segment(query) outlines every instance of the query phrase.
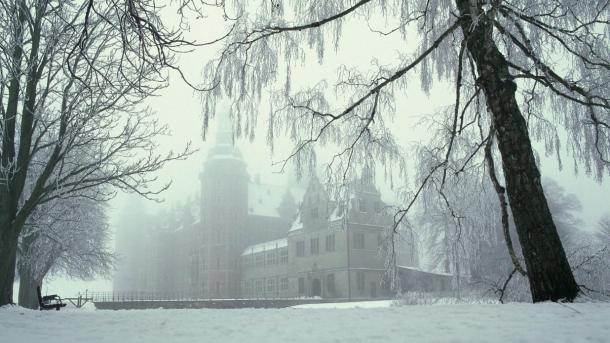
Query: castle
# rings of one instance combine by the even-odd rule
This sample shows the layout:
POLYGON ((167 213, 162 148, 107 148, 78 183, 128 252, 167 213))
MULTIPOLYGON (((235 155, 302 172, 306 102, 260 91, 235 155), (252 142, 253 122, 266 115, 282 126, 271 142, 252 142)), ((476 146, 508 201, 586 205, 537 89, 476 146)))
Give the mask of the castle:
POLYGON ((296 183, 283 187, 264 184, 257 178, 250 180, 242 154, 234 144, 231 130, 226 126, 218 130, 215 146, 210 149, 200 177, 201 197, 198 220, 186 215, 176 227, 158 227, 153 223, 142 224, 139 233, 130 237, 117 232, 117 252, 124 258, 114 278, 114 292, 138 292, 176 297, 203 298, 245 298, 312 297, 361 299, 388 297, 397 289, 390 286, 387 270, 388 263, 393 263, 402 289, 440 290, 449 288, 450 275, 424 272, 417 268, 416 245, 414 240, 396 247, 401 252, 396 259, 388 259, 382 248, 393 219, 382 211, 384 204, 372 178, 365 175, 351 186, 349 201, 337 202, 330 198, 325 188, 314 175, 304 187, 296 183))

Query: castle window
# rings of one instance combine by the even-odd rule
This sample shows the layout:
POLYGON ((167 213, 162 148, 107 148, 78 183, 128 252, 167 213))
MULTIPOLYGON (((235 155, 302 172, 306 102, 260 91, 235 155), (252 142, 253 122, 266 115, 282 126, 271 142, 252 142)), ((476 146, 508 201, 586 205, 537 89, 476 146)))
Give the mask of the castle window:
POLYGON ((296 242, 296 256, 301 257, 305 255, 305 242, 301 240, 296 242))
POLYGON ((331 252, 335 251, 335 235, 333 234, 329 235, 327 235, 325 241, 325 246, 326 252, 331 252))
POLYGON ((287 264, 288 262, 288 249, 284 249, 286 248, 280 250, 280 263, 283 264, 287 264))
POLYGON ((264 258, 263 254, 259 253, 255 255, 255 266, 258 267, 263 267, 264 265, 264 258))
POLYGON ((326 278, 326 287, 328 292, 330 293, 334 293, 335 291, 335 275, 333 274, 328 274, 326 278))
POLYGON ((246 291, 248 295, 252 295, 253 291, 253 284, 252 280, 248 280, 247 282, 246 280, 246 291))
POLYGON ((364 233, 357 233, 357 232, 353 234, 354 244, 354 249, 364 249, 365 247, 365 242, 364 233))
POLYGON ((271 278, 267 280, 267 292, 271 292, 275 291, 275 279, 271 278))
POLYGON ((318 209, 316 206, 314 209, 313 207, 310 211, 311 218, 318 218, 318 209))
POLYGON ((360 212, 367 212, 366 205, 366 203, 364 199, 358 199, 358 207, 360 212))
POLYGON ((305 294, 305 279, 302 277, 301 276, 298 280, 298 294, 301 295, 305 294))
POLYGON ((319 239, 317 238, 312 238, 310 241, 310 252, 312 255, 316 255, 319 254, 319 239))
POLYGON ((280 286, 281 290, 288 290, 288 278, 282 278, 280 281, 280 286))
POLYGON ((362 291, 365 289, 365 277, 364 272, 359 271, 359 272, 356 273, 356 282, 357 290, 362 291))
POLYGON ((192 285, 196 284, 199 278, 199 266, 197 263, 197 256, 191 256, 191 262, 190 260, 191 265, 190 268, 191 266, 190 280, 192 285))
POLYGON ((256 281, 256 293, 257 295, 261 295, 263 292, 263 280, 261 279, 257 280, 256 281))
POLYGON ((276 256, 275 252, 270 252, 266 253, 266 265, 268 266, 275 265, 276 263, 276 256))

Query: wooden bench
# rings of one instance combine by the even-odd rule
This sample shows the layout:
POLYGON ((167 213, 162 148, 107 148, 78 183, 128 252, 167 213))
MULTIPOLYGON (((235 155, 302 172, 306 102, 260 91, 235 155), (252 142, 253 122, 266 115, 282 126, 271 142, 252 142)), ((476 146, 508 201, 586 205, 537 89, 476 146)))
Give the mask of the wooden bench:
POLYGON ((37 292, 40 310, 49 310, 54 309, 59 311, 61 307, 65 307, 67 304, 62 302, 62 299, 57 295, 52 295, 42 296, 40 286, 37 286, 37 292))

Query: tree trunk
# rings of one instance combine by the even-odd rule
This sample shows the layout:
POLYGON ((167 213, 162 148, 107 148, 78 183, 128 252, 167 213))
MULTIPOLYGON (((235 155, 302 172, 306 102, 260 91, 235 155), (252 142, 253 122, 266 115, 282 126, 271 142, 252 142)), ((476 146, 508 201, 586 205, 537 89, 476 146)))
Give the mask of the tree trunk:
POLYGON ((520 111, 515 95, 516 85, 511 77, 506 59, 499 50, 492 37, 493 23, 487 15, 481 15, 480 1, 476 1, 476 8, 471 7, 471 0, 456 0, 462 18, 461 29, 467 40, 467 47, 476 65, 479 79, 477 81, 484 92, 495 129, 502 160, 508 196, 515 224, 525 261, 533 301, 537 302, 549 300, 556 301, 564 299, 569 301, 575 298, 579 290, 574 278, 554 223, 541 185, 540 174, 536 164, 526 122, 520 111), (473 15, 479 19, 474 25, 472 19, 473 15))
POLYGON ((20 79, 22 71, 23 45, 23 34, 27 13, 24 0, 15 5, 18 11, 17 23, 13 38, 15 42, 10 61, 12 77, 9 82, 6 109, 3 114, 1 158, 0 159, 0 167, 5 174, 3 183, 0 192, 0 306, 13 303, 13 283, 14 283, 19 230, 15 229, 14 221, 17 207, 17 202, 13 200, 19 198, 14 196, 14 188, 12 188, 13 174, 13 166, 15 154, 15 129, 20 91, 20 79))
POLYGON ((10 225, 0 225, 0 306, 13 303, 13 286, 15 275, 15 270, 17 250, 18 236, 12 229, 10 225))
POLYGON ((38 309, 39 305, 38 301, 37 288, 39 285, 42 289, 42 279, 38 279, 33 277, 32 273, 29 268, 19 267, 19 285, 18 304, 23 307, 33 309, 38 309))
POLYGON ((20 278, 19 289, 18 302, 20 306, 32 309, 38 309, 39 305, 38 300, 37 287, 42 287, 42 281, 56 260, 46 255, 42 261, 40 251, 37 250, 35 244, 41 237, 40 232, 36 231, 25 235, 20 242, 20 259, 17 266, 20 278))

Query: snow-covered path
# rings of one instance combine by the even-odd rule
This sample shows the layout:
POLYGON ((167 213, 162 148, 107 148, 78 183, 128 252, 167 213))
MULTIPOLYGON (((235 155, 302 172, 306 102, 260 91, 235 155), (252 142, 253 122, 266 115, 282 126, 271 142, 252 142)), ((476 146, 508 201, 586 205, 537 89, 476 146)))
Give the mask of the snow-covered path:
POLYGON ((526 304, 488 305, 430 305, 370 308, 325 309, 313 308, 213 310, 209 309, 193 310, 157 310, 101 311, 72 310, 43 312, 26 310, 19 308, 0 308, 0 342, 165 342, 266 342, 447 342, 610 342, 610 303, 586 303, 563 305, 547 303, 538 305, 526 304))

